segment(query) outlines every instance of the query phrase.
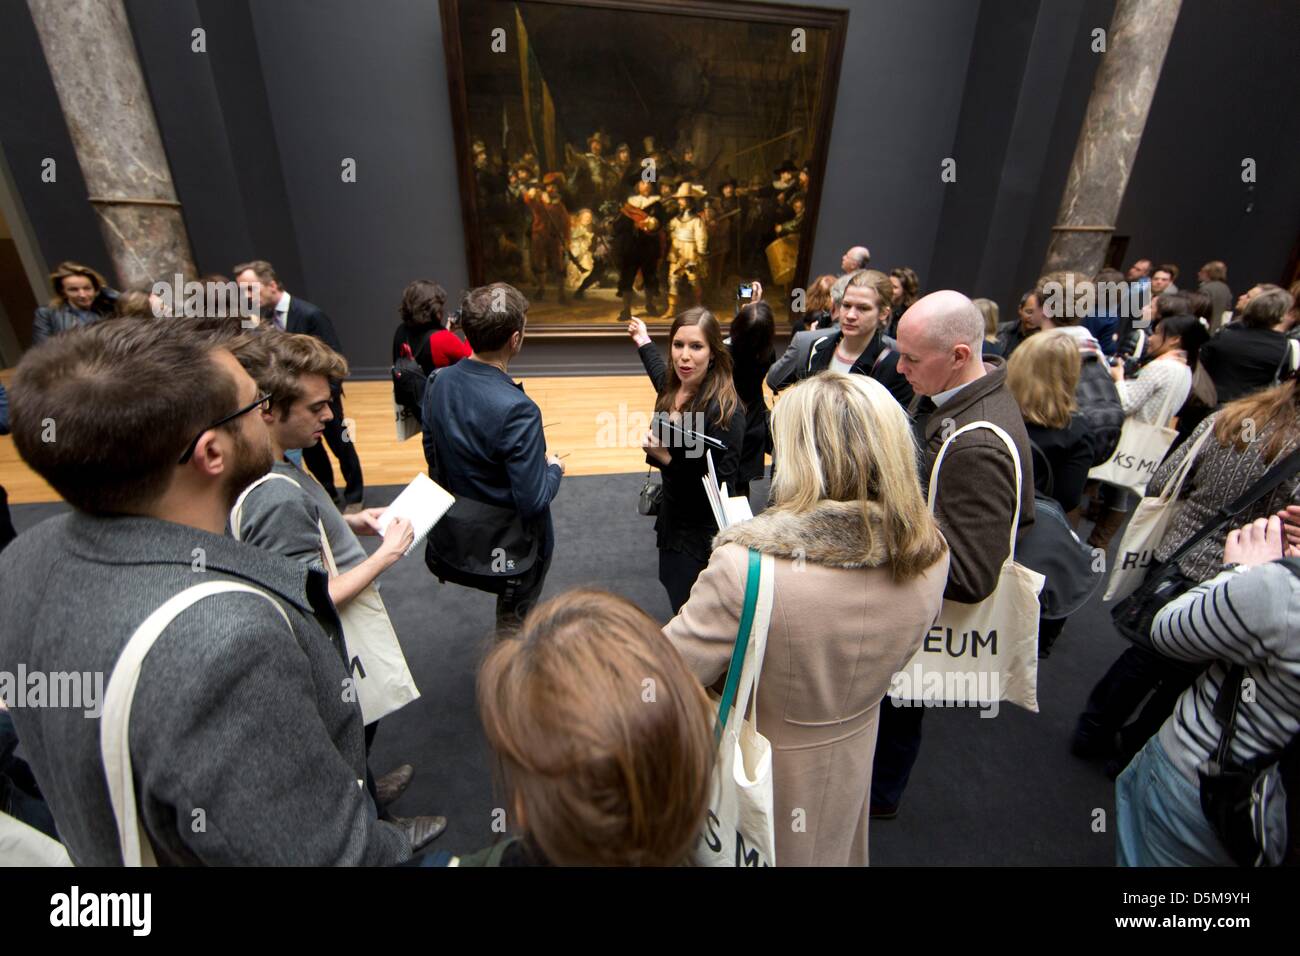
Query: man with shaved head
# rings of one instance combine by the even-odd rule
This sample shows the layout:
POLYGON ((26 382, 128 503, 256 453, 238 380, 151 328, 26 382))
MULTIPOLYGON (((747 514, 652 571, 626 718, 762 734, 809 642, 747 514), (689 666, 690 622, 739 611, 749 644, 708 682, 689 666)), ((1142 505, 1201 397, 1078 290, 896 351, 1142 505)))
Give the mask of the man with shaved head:
POLYGON ((841 263, 841 271, 845 274, 867 268, 870 261, 870 252, 865 246, 853 246, 843 255, 841 263))
MULTIPOLYGON (((904 313, 897 328, 898 368, 916 393, 909 409, 918 441, 924 451, 921 479, 927 490, 933 464, 945 440, 964 425, 984 420, 1000 427, 1010 436, 1019 454, 1021 478, 1018 536, 1034 521, 1034 484, 1030 444, 1018 405, 1006 384, 1006 361, 999 356, 981 356, 984 322, 976 306, 960 292, 945 290, 923 296, 904 313)), ((974 429, 954 440, 946 452, 935 492, 934 513, 950 549, 950 570, 944 598, 975 604, 994 593, 1004 561, 1017 505, 1015 465, 1003 441, 989 429, 974 429)), ((881 707, 871 795, 872 817, 893 818, 920 748, 922 708, 881 707)))

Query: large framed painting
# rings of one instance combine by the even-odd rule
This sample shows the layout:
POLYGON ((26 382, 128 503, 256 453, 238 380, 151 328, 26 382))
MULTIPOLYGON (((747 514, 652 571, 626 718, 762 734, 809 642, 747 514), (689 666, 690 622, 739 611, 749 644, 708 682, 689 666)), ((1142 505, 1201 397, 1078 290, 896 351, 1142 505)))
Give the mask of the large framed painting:
POLYGON ((729 316, 744 286, 762 283, 764 299, 777 305, 806 283, 848 14, 842 10, 717 0, 440 0, 470 277, 475 285, 505 280, 530 298, 530 331, 601 334, 621 331, 630 314, 662 329, 683 309, 700 303, 729 316))

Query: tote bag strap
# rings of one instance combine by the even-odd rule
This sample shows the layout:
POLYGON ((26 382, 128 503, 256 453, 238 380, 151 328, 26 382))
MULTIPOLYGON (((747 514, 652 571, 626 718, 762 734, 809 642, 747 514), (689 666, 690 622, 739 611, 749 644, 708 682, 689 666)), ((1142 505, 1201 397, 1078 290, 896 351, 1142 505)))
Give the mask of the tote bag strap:
POLYGON ((963 433, 982 428, 994 432, 1004 443, 1012 458, 1016 492, 1014 517, 1010 527, 1009 559, 1015 561, 1015 542, 1021 510, 1022 482, 1021 464, 1017 448, 1009 435, 1000 427, 988 421, 977 421, 960 427, 946 439, 941 447, 931 471, 927 502, 929 509, 933 514, 940 466, 950 444, 963 433))
POLYGON ((247 497, 254 489, 272 479, 278 478, 292 483, 301 487, 297 482, 285 475, 272 471, 260 477, 243 490, 237 498, 229 517, 232 537, 238 541, 242 541, 242 508, 247 497))
POLYGON ((182 612, 198 601, 215 594, 240 592, 258 595, 270 602, 292 632, 292 626, 283 608, 268 593, 249 585, 231 581, 211 581, 189 587, 170 598, 140 624, 121 651, 109 678, 100 725, 100 749, 124 866, 156 866, 153 851, 139 821, 129 744, 129 725, 131 709, 144 659, 170 623, 182 612))
POLYGON ((719 706, 718 720, 715 726, 715 743, 719 743, 731 717, 737 699, 753 700, 756 696, 758 678, 766 643, 773 595, 772 587, 774 562, 771 557, 749 548, 745 594, 739 626, 719 706))
POLYGON ((1186 479, 1189 476, 1199 451, 1213 431, 1213 427, 1206 427, 1200 436, 1190 449, 1162 491, 1159 500, 1166 503, 1177 500, 1186 479))

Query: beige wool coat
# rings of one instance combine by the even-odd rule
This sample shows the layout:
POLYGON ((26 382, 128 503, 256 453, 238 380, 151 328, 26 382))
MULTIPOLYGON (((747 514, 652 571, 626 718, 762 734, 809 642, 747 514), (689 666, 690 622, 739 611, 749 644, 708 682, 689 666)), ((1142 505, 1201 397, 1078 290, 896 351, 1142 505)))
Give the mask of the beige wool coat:
POLYGON ((802 516, 771 510, 718 534, 709 564, 696 581, 687 604, 663 629, 698 678, 709 686, 726 672, 737 634, 751 547, 775 557, 773 610, 759 686, 757 728, 772 744, 777 866, 859 866, 868 864, 869 797, 879 711, 894 674, 905 666, 938 615, 948 571, 947 551, 924 573, 906 582, 894 582, 884 550, 879 508, 873 505, 869 533, 859 504, 825 501, 802 516))

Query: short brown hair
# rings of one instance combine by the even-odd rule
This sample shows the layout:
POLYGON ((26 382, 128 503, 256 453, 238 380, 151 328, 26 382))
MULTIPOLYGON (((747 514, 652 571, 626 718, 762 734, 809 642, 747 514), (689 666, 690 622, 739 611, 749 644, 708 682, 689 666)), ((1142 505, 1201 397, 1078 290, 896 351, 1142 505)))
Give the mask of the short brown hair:
POLYGON ((1294 300, 1290 293, 1274 284, 1260 285, 1261 290, 1244 308, 1239 320, 1243 326, 1251 328, 1272 329, 1279 324, 1294 304, 1294 300))
POLYGON ((114 305, 113 316, 118 317, 141 318, 155 318, 149 292, 137 289, 133 289, 120 293, 114 305))
POLYGON ((261 391, 270 395, 272 409, 279 409, 281 421, 287 419, 293 404, 305 396, 300 380, 303 375, 314 374, 324 376, 334 385, 348 375, 348 360, 312 335, 288 333, 269 329, 256 335, 243 336, 230 349, 256 383, 261 391))
POLYGON ((233 267, 233 277, 237 279, 242 272, 252 270, 261 282, 265 283, 272 282, 279 284, 279 279, 270 262, 263 260, 254 260, 249 262, 239 263, 233 267))
POLYGON ((1227 275, 1227 266, 1223 261, 1217 260, 1213 260, 1203 265, 1201 271, 1205 273, 1207 281, 1226 281, 1227 275))
POLYGON ((488 353, 495 352, 506 346, 513 334, 523 330, 529 302, 517 289, 507 283, 498 282, 472 289, 464 294, 461 301, 461 327, 474 353, 488 353))
POLYGON ((1154 270, 1152 276, 1156 272, 1165 272, 1171 277, 1171 282, 1177 280, 1179 273, 1179 269, 1177 265, 1169 263, 1158 265, 1154 270))
POLYGON ((399 310, 399 316, 402 322, 409 326, 431 325, 436 328, 443 329, 443 312, 446 299, 446 291, 437 283, 430 280, 415 280, 405 288, 399 310))
POLYGON ((89 279, 98 294, 108 285, 105 279, 97 270, 73 261, 63 261, 58 264, 49 276, 54 297, 49 304, 55 308, 67 305, 67 300, 63 292, 62 284, 64 279, 75 276, 79 276, 89 279))
POLYGON ((577 589, 542 603, 529 614, 517 636, 502 641, 487 655, 476 680, 479 711, 488 742, 499 760, 511 814, 518 800, 524 807, 527 837, 552 864, 598 866, 669 866, 683 863, 701 831, 711 787, 714 752, 711 709, 702 688, 656 622, 625 598, 594 589, 577 589))
POLYGON ((155 323, 114 318, 64 333, 29 351, 18 365, 13 382, 13 434, 20 456, 74 508, 96 514, 139 512, 166 491, 186 445, 213 422, 235 411, 239 389, 229 374, 214 363, 213 352, 219 347, 188 333, 182 325, 162 335, 155 323))

